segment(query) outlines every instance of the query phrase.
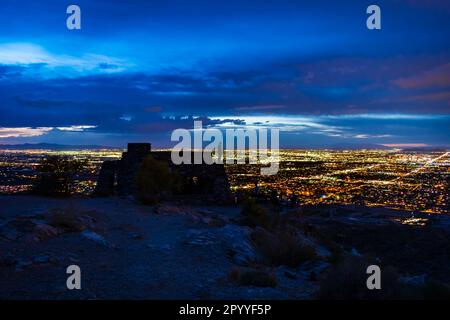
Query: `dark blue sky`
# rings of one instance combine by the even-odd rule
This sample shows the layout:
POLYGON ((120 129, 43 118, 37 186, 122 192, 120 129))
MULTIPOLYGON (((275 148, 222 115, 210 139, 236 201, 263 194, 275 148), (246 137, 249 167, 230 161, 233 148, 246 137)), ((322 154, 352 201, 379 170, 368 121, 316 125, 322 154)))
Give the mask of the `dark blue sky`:
POLYGON ((201 117, 205 125, 222 128, 246 125, 281 128, 281 146, 288 147, 324 147, 394 145, 418 145, 449 146, 450 122, 450 2, 410 0, 399 1, 250 1, 246 0, 208 1, 105 1, 26 0, 2 2, 0 12, 0 143, 43 142, 123 146, 127 141, 149 141, 158 146, 169 146, 171 129, 193 127, 192 117, 201 117), (365 9, 371 4, 380 5, 382 14, 382 30, 367 30, 365 9), (82 13, 82 30, 66 29, 66 7, 71 4, 80 5, 82 13))

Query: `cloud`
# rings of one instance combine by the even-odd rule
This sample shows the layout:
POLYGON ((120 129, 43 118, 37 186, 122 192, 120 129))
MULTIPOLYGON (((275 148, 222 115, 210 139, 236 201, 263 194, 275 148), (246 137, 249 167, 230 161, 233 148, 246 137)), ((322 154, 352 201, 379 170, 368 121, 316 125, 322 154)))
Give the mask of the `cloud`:
POLYGON ((158 113, 162 111, 162 107, 158 106, 154 106, 152 107, 147 107, 143 110, 146 112, 151 113, 158 113))
POLYGON ((0 63, 8 65, 21 65, 49 63, 56 64, 59 59, 55 58, 39 46, 33 44, 23 43, 8 43, 0 45, 0 63))
POLYGON ((381 100, 380 102, 385 103, 425 103, 431 103, 435 104, 438 103, 443 107, 445 111, 449 111, 447 109, 450 104, 450 91, 446 91, 444 92, 434 92, 415 95, 409 95, 397 97, 393 97, 381 100))
POLYGON ((42 47, 36 44, 30 43, 6 43, 0 45, 0 64, 6 65, 23 67, 22 71, 32 71, 28 66, 40 66, 45 69, 37 73, 33 73, 34 76, 39 75, 47 77, 57 77, 61 74, 60 69, 65 67, 65 76, 69 76, 71 71, 77 74, 89 73, 108 73, 125 71, 124 70, 131 65, 121 59, 99 54, 86 53, 80 56, 65 55, 50 53, 42 47))
POLYGON ((425 1, 421 0, 407 0, 407 2, 411 5, 419 7, 422 9, 430 9, 443 10, 450 11, 450 5, 448 2, 440 0, 429 0, 425 1))
POLYGON ((403 89, 417 89, 434 88, 445 87, 450 86, 450 63, 445 64, 432 69, 413 76, 401 78, 391 81, 396 85, 403 89))
POLYGON ((38 128, 24 127, 10 128, 0 127, 0 138, 16 138, 21 137, 19 138, 28 137, 34 137, 43 135, 53 129, 52 127, 36 127, 38 128))
POLYGON ((270 111, 282 109, 286 108, 286 106, 282 105, 257 105, 253 106, 248 106, 236 107, 235 110, 242 111, 270 111))
MULTIPOLYGON (((73 68, 51 67, 55 59, 46 59, 47 63, 32 65, 8 65, 0 69, 0 78, 8 81, 0 81, 0 94, 5 87, 5 97, 14 94, 20 97, 17 102, 29 106, 42 106, 47 109, 57 108, 50 100, 49 91, 55 104, 78 100, 76 108, 80 110, 86 109, 79 104, 122 104, 122 109, 115 117, 129 113, 128 108, 151 106, 155 112, 161 112, 158 106, 164 106, 164 111, 173 114, 185 114, 187 109, 194 114, 217 115, 238 112, 248 114, 259 113, 308 114, 335 114, 389 112, 442 112, 448 105, 445 95, 434 93, 428 97, 422 96, 431 94, 418 89, 404 90, 394 83, 412 78, 411 74, 418 75, 448 64, 441 62, 449 57, 421 58, 347 58, 315 59, 305 62, 301 60, 276 61, 257 66, 251 66, 228 72, 219 72, 213 67, 209 70, 200 70, 169 68, 150 71, 144 67, 141 72, 135 72, 135 68, 125 69, 101 56, 85 54, 81 56, 88 59, 89 70, 84 72, 75 72, 73 68), (423 102, 428 98, 438 102, 424 107, 423 102), (42 79, 50 74, 50 78, 42 79), (56 76, 61 71, 62 76, 56 76), (13 82, 15 87, 11 88, 13 82)), ((43 61, 38 59, 28 61, 43 61)))
POLYGON ((354 138, 359 139, 379 138, 388 138, 393 136, 389 134, 379 134, 375 135, 371 134, 358 134, 354 135, 354 138))
POLYGON ((56 129, 60 130, 61 131, 67 131, 78 132, 85 131, 89 129, 93 129, 97 127, 98 126, 92 125, 71 125, 73 126, 63 127, 57 127, 56 129))
POLYGON ((26 69, 22 66, 12 65, 8 65, 0 64, 0 80, 5 79, 17 78, 17 77, 21 76, 23 72, 26 69))
POLYGON ((389 144, 382 144, 383 146, 395 148, 414 148, 425 147, 429 146, 429 144, 421 143, 391 143, 389 144))
POLYGON ((378 120, 423 120, 450 119, 450 115, 440 114, 407 114, 393 113, 366 113, 364 114, 353 114, 331 115, 327 115, 321 116, 322 118, 335 119, 349 119, 358 120, 363 119, 378 120))
POLYGON ((66 131, 75 132, 82 132, 88 129, 92 129, 97 126, 81 125, 74 125, 69 127, 0 127, 0 138, 15 138, 34 137, 41 136, 46 134, 54 130, 66 131))
POLYGON ((258 129, 262 128, 273 129, 277 129, 284 132, 292 132, 307 131, 311 133, 316 133, 326 135, 332 135, 334 136, 344 134, 344 128, 342 127, 321 123, 317 117, 297 116, 258 116, 240 116, 238 123, 231 121, 232 117, 212 117, 211 120, 217 120, 218 122, 215 127, 223 129, 243 126, 247 129, 258 129))

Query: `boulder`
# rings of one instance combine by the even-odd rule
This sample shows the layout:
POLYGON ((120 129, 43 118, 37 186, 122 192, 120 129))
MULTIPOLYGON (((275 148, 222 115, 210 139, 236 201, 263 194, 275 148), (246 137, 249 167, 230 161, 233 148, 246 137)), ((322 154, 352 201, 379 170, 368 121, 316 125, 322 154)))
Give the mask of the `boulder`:
POLYGON ((15 228, 8 224, 1 227, 0 228, 0 237, 9 241, 13 241, 17 239, 19 236, 19 234, 15 228))
POLYGON ((81 233, 81 235, 82 237, 92 241, 102 246, 110 248, 115 247, 109 243, 104 237, 91 230, 86 230, 81 233))
POLYGON ((248 266, 256 263, 260 260, 251 242, 250 235, 252 229, 248 227, 229 224, 223 227, 216 229, 215 233, 218 238, 224 245, 227 249, 231 259, 235 264, 242 266, 248 266))
POLYGON ((37 241, 41 241, 49 239, 55 237, 59 234, 60 234, 60 230, 57 228, 47 224, 42 223, 36 225, 33 231, 33 235, 34 237, 37 241))
POLYGON ((427 276, 427 274, 419 274, 421 275, 411 276, 404 276, 399 278, 399 281, 404 284, 418 287, 422 287, 426 282, 427 276))
POLYGON ((223 246, 227 252, 232 262, 241 266, 246 266, 254 264, 259 260, 256 252, 251 242, 250 235, 252 229, 248 227, 229 224, 222 227, 212 229, 189 229, 186 238, 184 242, 190 245, 203 246, 215 244, 219 244, 223 246))

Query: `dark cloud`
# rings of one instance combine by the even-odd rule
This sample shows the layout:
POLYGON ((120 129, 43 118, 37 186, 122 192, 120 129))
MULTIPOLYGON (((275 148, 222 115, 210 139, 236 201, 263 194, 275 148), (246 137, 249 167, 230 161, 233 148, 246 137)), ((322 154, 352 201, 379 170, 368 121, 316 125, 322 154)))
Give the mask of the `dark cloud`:
POLYGON ((111 70, 112 68, 112 70, 120 68, 120 66, 114 64, 104 63, 99 63, 98 66, 98 68, 106 70, 111 70))
POLYGON ((162 124, 158 122, 162 117, 170 115, 183 116, 191 114, 208 118, 217 115, 242 115, 255 113, 278 114, 334 114, 384 112, 448 113, 448 91, 446 86, 445 55, 432 59, 428 57, 396 58, 335 58, 325 61, 319 59, 304 61, 291 61, 261 65, 259 71, 246 70, 230 72, 215 72, 197 73, 179 70, 172 70, 162 73, 124 73, 102 74, 65 78, 56 78, 33 80, 26 75, 28 68, 38 68, 38 66, 0 66, 0 110, 3 115, 2 123, 6 126, 58 126, 78 124, 94 124, 102 128, 121 128, 121 132, 133 131, 132 127, 139 121, 146 121, 147 125, 139 124, 139 130, 144 130, 149 123, 160 128, 171 127, 173 123, 168 120, 162 124), (123 117, 133 119, 124 123, 123 117))
POLYGON ((0 80, 4 80, 17 78, 20 77, 25 69, 26 68, 22 66, 10 65, 0 65, 0 80))
MULTIPOLYGON (((205 127, 223 124, 245 125, 244 115, 284 116, 305 115, 311 116, 375 113, 449 114, 450 68, 450 54, 448 5, 441 1, 379 1, 383 16, 382 31, 372 32, 365 27, 366 4, 348 0, 338 2, 283 0, 258 2, 237 0, 221 1, 196 0, 188 2, 180 0, 161 1, 79 0, 78 4, 82 9, 82 31, 69 32, 64 24, 66 4, 49 0, 37 1, 23 0, 19 6, 13 2, 2 4, 0 19, 8 28, 0 45, 0 95, 0 127, 50 127, 80 125, 96 125, 95 129, 85 134, 101 134, 105 140, 159 134, 163 136, 175 128, 191 128, 194 117, 203 120, 205 127)), ((64 133, 52 131, 49 135, 53 140, 64 133)))
POLYGON ((418 74, 407 77, 397 79, 392 81, 396 85, 403 89, 416 89, 431 88, 450 87, 450 63, 438 66, 430 70, 427 70, 418 74))

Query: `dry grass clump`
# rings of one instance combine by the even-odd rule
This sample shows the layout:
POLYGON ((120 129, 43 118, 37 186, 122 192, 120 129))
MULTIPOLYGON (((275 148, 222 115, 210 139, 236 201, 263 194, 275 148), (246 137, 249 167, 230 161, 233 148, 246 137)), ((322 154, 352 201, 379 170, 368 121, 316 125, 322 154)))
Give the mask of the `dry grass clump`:
POLYGON ((246 268, 233 267, 231 268, 228 276, 229 280, 239 285, 246 286, 269 287, 276 287, 277 283, 276 275, 271 271, 267 269, 263 268, 254 269, 246 268))
POLYGON ((274 232, 269 232, 262 229, 257 229, 251 234, 251 238, 256 248, 270 266, 278 266, 283 265, 291 267, 296 267, 303 263, 303 262, 315 260, 317 256, 314 248, 302 242, 294 232, 286 230, 278 230, 274 232))
POLYGON ((80 211, 73 207, 68 207, 63 209, 60 208, 51 210, 47 219, 49 224, 54 227, 63 229, 68 232, 80 232, 85 230, 88 226, 86 220, 80 212, 80 211))
POLYGON ((369 276, 366 271, 368 266, 372 264, 366 258, 358 256, 349 256, 344 257, 335 265, 329 269, 321 279, 319 283, 320 287, 318 295, 318 299, 337 300, 359 300, 380 299, 384 300, 399 299, 412 299, 417 298, 417 293, 414 289, 403 284, 399 280, 399 275, 393 267, 381 267, 381 289, 368 290, 366 283, 369 276))
POLYGON ((152 205, 157 203, 175 193, 179 192, 181 188, 180 177, 176 172, 171 170, 166 162, 155 159, 151 156, 147 156, 143 161, 136 175, 136 182, 138 190, 138 199, 144 204, 152 205))
POLYGON ((266 208, 257 203, 255 199, 251 198, 244 199, 241 214, 243 219, 243 223, 251 227, 262 227, 266 229, 271 230, 275 228, 279 225, 280 221, 280 217, 278 213, 270 211, 266 208))
POLYGON ((450 300, 450 285, 438 282, 439 281, 433 280, 428 280, 424 285, 422 289, 424 299, 431 300, 450 300))

